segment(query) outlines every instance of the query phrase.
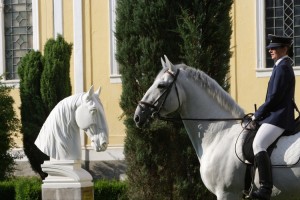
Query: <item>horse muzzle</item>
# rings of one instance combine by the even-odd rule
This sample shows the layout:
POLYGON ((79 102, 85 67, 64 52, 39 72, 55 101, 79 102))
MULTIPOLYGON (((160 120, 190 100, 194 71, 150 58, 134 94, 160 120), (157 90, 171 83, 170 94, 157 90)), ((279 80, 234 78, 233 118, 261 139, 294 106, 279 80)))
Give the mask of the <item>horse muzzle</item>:
POLYGON ((104 131, 100 129, 88 129, 87 133, 91 140, 91 145, 96 152, 105 151, 107 149, 108 143, 108 138, 104 135, 106 135, 104 131), (95 134, 96 133, 98 134, 95 134))
POLYGON ((103 143, 99 146, 98 146, 94 144, 92 144, 93 147, 96 152, 98 152, 105 151, 107 148, 108 144, 105 142, 103 143))
POLYGON ((134 121, 137 127, 140 128, 144 125, 147 124, 154 115, 152 114, 156 113, 153 108, 151 108, 145 105, 139 104, 136 109, 135 112, 134 117, 134 121))
POLYGON ((108 144, 105 142, 100 146, 101 147, 96 150, 97 151, 105 151, 107 148, 108 144))

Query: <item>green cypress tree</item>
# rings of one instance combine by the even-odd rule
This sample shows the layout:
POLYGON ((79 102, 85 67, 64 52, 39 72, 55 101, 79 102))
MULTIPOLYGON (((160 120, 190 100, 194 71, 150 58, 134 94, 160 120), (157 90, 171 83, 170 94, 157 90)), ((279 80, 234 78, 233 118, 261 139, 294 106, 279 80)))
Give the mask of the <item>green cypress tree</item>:
MULTIPOLYGON (((181 40, 176 32, 176 17, 180 10, 179 4, 171 0, 150 1, 128 0, 119 0, 117 7, 116 35, 117 41, 117 58, 122 76, 122 92, 120 105, 124 112, 124 123, 126 127, 125 151, 125 156, 127 164, 127 171, 129 186, 129 195, 131 199, 173 199, 181 193, 176 186, 179 175, 186 166, 180 165, 188 159, 184 157, 182 146, 185 147, 186 143, 190 143, 185 132, 178 131, 183 124, 172 124, 165 122, 155 120, 149 127, 142 129, 137 129, 133 120, 133 115, 138 102, 144 93, 153 82, 154 78, 161 69, 160 57, 166 54, 174 62, 178 62, 180 55, 180 49, 178 45, 181 40)), ((181 176, 181 180, 187 180, 181 176)), ((200 177, 198 172, 198 181, 200 177)))
POLYGON ((129 187, 129 196, 134 199, 216 199, 213 195, 208 192, 201 182, 199 174, 199 162, 194 150, 184 130, 180 129, 181 124, 171 124, 164 122, 155 121, 146 129, 139 130, 135 126, 132 117, 138 101, 153 82, 155 76, 160 69, 159 58, 165 53, 173 63, 178 62, 178 58, 192 67, 200 68, 219 82, 225 89, 229 88, 227 76, 229 68, 229 59, 231 54, 229 49, 231 30, 229 12, 232 1, 218 1, 217 4, 211 1, 176 1, 160 0, 155 2, 132 0, 119 0, 117 7, 116 37, 117 41, 117 59, 121 69, 123 88, 120 104, 124 112, 124 123, 126 127, 125 155, 128 166, 127 172, 129 187))
POLYGON ((56 39, 49 39, 46 43, 44 49, 44 68, 41 79, 41 93, 43 101, 47 109, 48 115, 59 101, 66 97, 71 95, 70 67, 70 59, 72 52, 72 44, 68 44, 61 35, 58 35, 56 39))
POLYGON ((45 45, 44 53, 44 57, 38 52, 32 51, 22 58, 18 71, 20 78, 21 111, 22 127, 24 149, 25 153, 28 158, 32 168, 35 172, 39 173, 43 180, 47 175, 41 170, 41 164, 50 158, 40 151, 34 144, 35 141, 44 122, 51 111, 56 105, 60 101, 64 98, 71 95, 71 86, 69 73, 70 69, 70 59, 72 51, 72 44, 68 44, 60 34, 56 40, 50 38, 45 45))
MULTIPOLYGON (((0 164, 0 181, 2 181, 12 176, 15 168, 14 165, 15 164, 13 156, 9 153, 9 150, 15 146, 15 144, 13 140, 13 137, 18 130, 19 128, 19 121, 16 117, 16 114, 13 108, 13 105, 14 101, 12 97, 10 95, 11 88, 6 86, 2 83, 0 82, 0 164)), ((0 75, 0 81, 3 79, 0 75)))
MULTIPOLYGON (((232 32, 231 25, 231 18, 230 13, 233 1, 231 0, 217 1, 219 2, 201 0, 201 1, 196 0, 194 1, 190 1, 182 2, 181 14, 177 22, 178 26, 177 30, 183 42, 180 44, 181 52, 181 57, 184 63, 192 67, 197 68, 205 72, 219 83, 224 89, 228 91, 230 87, 228 74, 230 67, 229 63, 231 55, 230 48, 230 40, 232 32)), ((185 173, 187 172, 187 178, 178 182, 180 190, 181 196, 187 196, 191 192, 196 192, 196 187, 201 187, 202 194, 196 197, 198 199, 203 199, 204 195, 206 199, 215 199, 215 196, 213 195, 200 184, 196 185, 197 179, 192 178, 199 172, 198 160, 193 157, 195 153, 191 145, 187 145, 186 153, 186 157, 190 158, 186 164, 189 169, 185 173), (186 180, 190 180, 187 183, 186 180)))
POLYGON ((20 89, 21 107, 20 105, 22 127, 21 128, 21 132, 23 135, 23 143, 24 151, 30 163, 32 168, 35 172, 39 173, 42 179, 46 178, 46 174, 41 170, 41 165, 44 161, 50 159, 46 155, 39 150, 34 144, 35 139, 36 139, 43 124, 47 116, 46 110, 43 102, 41 96, 41 86, 40 82, 43 69, 43 65, 42 56, 39 51, 31 51, 22 58, 18 68, 18 72, 20 79, 20 89))
POLYGON ((231 55, 230 48, 230 40, 232 32, 231 25, 231 18, 230 13, 233 0, 216 1, 218 2, 213 1, 197 0, 185 2, 182 8, 182 14, 178 21, 178 31, 183 40, 181 46, 182 58, 187 65, 200 69, 205 72, 214 79, 227 91, 230 87, 228 75, 230 67, 229 63, 231 55))

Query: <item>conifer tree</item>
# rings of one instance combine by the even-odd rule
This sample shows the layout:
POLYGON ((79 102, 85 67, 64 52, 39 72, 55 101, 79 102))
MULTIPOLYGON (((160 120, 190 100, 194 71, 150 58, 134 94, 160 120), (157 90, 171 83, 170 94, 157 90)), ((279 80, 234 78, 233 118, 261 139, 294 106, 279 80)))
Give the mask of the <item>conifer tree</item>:
POLYGON ((215 1, 206 1, 202 0, 200 1, 194 0, 196 1, 188 1, 183 4, 182 9, 182 13, 178 19, 178 31, 183 41, 181 45, 182 59, 188 65, 200 69, 205 72, 214 79, 227 91, 230 87, 228 74, 230 66, 229 63, 231 55, 230 48, 230 41, 232 32, 231 27, 231 18, 230 13, 233 0, 215 1))
POLYGON ((124 112, 124 123, 126 127, 125 154, 129 187, 129 196, 133 199, 216 199, 205 188, 201 182, 199 174, 199 162, 194 150, 181 124, 168 123, 155 120, 149 127, 141 129, 136 128, 132 118, 139 100, 152 83, 157 73, 161 68, 160 59, 165 53, 174 64, 180 60, 192 67, 200 68, 220 83, 225 89, 229 88, 227 74, 229 69, 231 24, 229 12, 232 1, 186 1, 159 0, 154 2, 134 0, 118 0, 117 9, 116 33, 117 43, 117 58, 122 76, 122 84, 123 88, 120 105, 124 112))
POLYGON ((59 101, 66 97, 71 95, 70 67, 70 59, 72 52, 72 44, 68 44, 61 35, 58 35, 56 39, 49 39, 46 43, 44 49, 44 68, 41 79, 41 92, 42 98, 47 110, 48 114, 49 114, 59 101))
POLYGON ((15 144, 13 140, 13 135, 14 137, 17 130, 18 132, 19 126, 19 121, 16 116, 16 114, 13 108, 14 101, 12 97, 10 95, 11 88, 7 86, 6 86, 2 83, 1 82, 2 77, 0 75, 0 164, 0 181, 2 181, 12 176, 15 168, 15 164, 13 156, 9 153, 9 150, 15 146, 15 144))
POLYGON ((49 159, 48 156, 43 153, 34 145, 35 139, 36 139, 43 124, 46 119, 47 115, 44 104, 41 97, 41 86, 40 82, 43 69, 43 59, 41 53, 38 51, 31 51, 22 58, 18 68, 18 72, 20 79, 20 89, 21 107, 20 105, 22 127, 21 128, 21 132, 23 135, 23 143, 24 151, 28 159, 33 170, 39 174, 42 179, 46 178, 46 174, 41 170, 41 165, 44 161, 49 159))
POLYGON ((143 129, 137 129, 133 121, 133 115, 138 102, 144 93, 153 82, 154 78, 161 69, 160 59, 165 54, 174 63, 178 62, 180 57, 180 51, 179 44, 181 39, 176 31, 177 27, 176 18, 180 11, 180 7, 178 3, 171 0, 150 1, 128 0, 119 0, 117 7, 116 36, 117 40, 117 52, 116 56, 119 64, 122 76, 122 85, 123 89, 120 104, 124 112, 124 122, 126 126, 125 155, 127 163, 127 172, 129 184, 129 194, 131 199, 167 199, 180 198, 183 196, 192 199, 199 194, 202 188, 199 172, 199 163, 195 154, 190 153, 192 148, 191 143, 182 127, 181 123, 177 124, 169 123, 156 120, 148 127, 143 129), (189 167, 191 162, 197 160, 197 174, 194 169, 189 167), (192 182, 196 182, 195 187, 190 187, 192 182))
POLYGON ((34 144, 41 128, 47 117, 58 102, 62 100, 62 99, 71 95, 70 70, 70 59, 72 51, 72 44, 68 44, 60 34, 55 41, 55 39, 50 39, 46 42, 44 52, 44 58, 40 52, 31 51, 22 58, 18 70, 20 78, 21 111, 22 128, 24 149, 25 153, 28 158, 32 168, 35 172, 39 173, 43 180, 47 175, 41 170, 41 165, 44 161, 49 159, 49 157, 40 151, 34 144))

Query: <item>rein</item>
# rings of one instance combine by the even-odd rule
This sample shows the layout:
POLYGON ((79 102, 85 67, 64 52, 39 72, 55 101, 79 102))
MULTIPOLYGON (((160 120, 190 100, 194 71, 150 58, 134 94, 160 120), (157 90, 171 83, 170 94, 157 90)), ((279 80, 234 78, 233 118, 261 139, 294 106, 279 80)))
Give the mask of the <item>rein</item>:
POLYGON ((177 118, 167 117, 163 117, 158 114, 158 119, 166 121, 228 121, 243 120, 243 118, 177 118))
POLYGON ((160 96, 155 100, 153 104, 144 101, 140 101, 139 104, 142 104, 147 106, 153 109, 154 111, 152 114, 152 118, 156 117, 160 120, 167 121, 228 121, 243 120, 243 117, 237 118, 182 118, 164 117, 159 114, 161 113, 159 113, 163 106, 166 100, 168 95, 170 92, 173 85, 175 85, 176 94, 178 102, 179 107, 181 105, 177 87, 176 85, 176 81, 179 73, 180 71, 178 68, 177 71, 175 75, 168 70, 167 70, 164 72, 170 74, 173 78, 173 80, 169 86, 167 88, 162 94, 161 96, 160 96), (154 105, 158 103, 158 102, 165 94, 165 97, 162 102, 159 106, 154 105))

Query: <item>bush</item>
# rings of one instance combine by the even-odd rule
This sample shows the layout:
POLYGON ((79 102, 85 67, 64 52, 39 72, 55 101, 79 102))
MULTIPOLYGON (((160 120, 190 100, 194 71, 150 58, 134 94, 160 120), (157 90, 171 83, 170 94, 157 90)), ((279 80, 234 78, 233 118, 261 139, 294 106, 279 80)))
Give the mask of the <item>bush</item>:
MULTIPOLYGON (((6 181, 0 182, 0 199, 7 200, 14 200, 12 199, 21 200, 42 200, 42 190, 41 188, 42 182, 39 178, 35 177, 20 177, 20 178, 8 180, 6 181)), ((114 180, 113 181, 109 180, 96 180, 94 183, 94 200, 101 200, 103 199, 108 200, 129 200, 126 195, 127 191, 127 186, 126 182, 122 182, 114 180)))
POLYGON ((34 171, 40 174, 41 178, 44 179, 47 175, 41 170, 41 165, 44 161, 49 159, 49 157, 43 153, 34 145, 34 141, 35 141, 43 124, 47 117, 45 106, 42 101, 41 94, 41 86, 40 82, 43 69, 43 59, 41 53, 38 51, 31 51, 22 58, 18 68, 18 72, 20 79, 20 89, 21 107, 20 105, 22 127, 21 128, 21 132, 23 135, 23 141, 24 151, 28 158, 31 166, 34 171))
POLYGON ((47 109, 48 115, 60 100, 71 95, 70 67, 70 59, 72 52, 72 44, 67 43, 61 35, 58 35, 56 39, 49 39, 46 43, 44 49, 44 69, 42 73, 41 80, 41 93, 43 101, 47 109))
POLYGON ((230 41, 232 32, 231 25, 231 12, 233 0, 226 0, 220 1, 216 4, 211 1, 203 1, 193 0, 191 1, 185 1, 181 14, 177 21, 178 26, 177 30, 181 37, 183 42, 180 46, 182 54, 183 62, 188 65, 203 71, 219 83, 224 89, 228 91, 230 87, 229 79, 228 75, 230 67, 229 61, 231 56, 230 47, 230 41))
POLYGON ((3 181, 5 182, 0 182, 0 195, 1 199, 6 200, 11 199, 15 199, 15 187, 13 182, 11 181, 3 181))
POLYGON ((99 181, 95 181, 94 188, 94 199, 97 200, 103 199, 108 200, 124 200, 129 199, 126 197, 126 193, 127 187, 125 182, 114 181, 104 180, 97 180, 99 181))
MULTIPOLYGON (((176 140, 182 125, 175 124, 156 121, 146 128, 142 129, 138 129, 135 124, 132 117, 137 104, 142 96, 152 83, 156 75, 161 69, 160 57, 166 54, 172 62, 178 62, 180 50, 178 44, 181 41, 176 32, 176 17, 180 10, 178 2, 170 0, 152 1, 126 0, 119 0, 116 13, 117 15, 116 25, 117 51, 116 56, 122 76, 122 91, 120 105, 124 113, 124 123, 126 127, 126 137, 124 147, 125 158, 127 163, 128 189, 128 194, 131 199, 175 199, 174 193, 177 176, 181 169, 178 166, 178 153, 181 154, 180 150, 176 144, 183 140, 176 140)), ((197 176, 200 180, 199 172, 197 176)))
POLYGON ((150 1, 128 0, 119 0, 116 12, 116 27, 117 49, 116 56, 122 76, 122 91, 120 103, 123 113, 126 135, 124 147, 125 158, 127 163, 128 193, 131 199, 208 199, 216 199, 203 185, 199 173, 199 161, 189 138, 183 129, 183 125, 155 120, 149 126, 138 129, 135 125, 132 117, 140 99, 152 83, 156 75, 161 69, 160 57, 165 54, 174 63, 183 62, 192 67, 199 68, 204 71, 217 81, 225 89, 229 89, 229 83, 227 74, 229 69, 231 25, 230 13, 232 0, 226 0, 213 3, 215 1, 202 1, 194 0, 190 1, 168 0, 150 1))
MULTIPOLYGON (((0 82, 0 163, 0 180, 4 180, 12 176, 13 175, 14 167, 14 160, 13 156, 9 153, 9 150, 14 147, 15 144, 12 137, 15 136, 16 131, 18 131, 19 125, 19 121, 16 117, 16 114, 13 108, 14 99, 11 97, 9 93, 11 90, 11 88, 4 85, 0 82)), ((0 80, 1 82, 2 77, 0 75, 0 80)))
POLYGON ((41 184, 42 184, 41 180, 35 177, 33 178, 21 178, 15 181, 16 200, 40 200, 42 199, 41 190, 41 184))
POLYGON ((22 127, 21 131, 23 135, 24 152, 28 158, 32 168, 35 172, 39 173, 40 177, 43 179, 48 175, 41 170, 41 165, 44 161, 49 159, 49 157, 40 151, 34 144, 41 128, 47 117, 56 104, 63 99, 71 95, 71 86, 69 73, 70 69, 70 59, 72 51, 72 44, 68 44, 60 34, 56 40, 50 39, 46 42, 44 50, 44 58, 39 51, 31 51, 22 58, 18 70, 20 78, 21 113, 22 127))
POLYGON ((13 199, 20 200, 41 200, 41 184, 42 182, 36 177, 25 177, 27 178, 22 178, 12 179, 1 182, 0 183, 0 195, 1 199, 6 200, 15 200, 13 199))

